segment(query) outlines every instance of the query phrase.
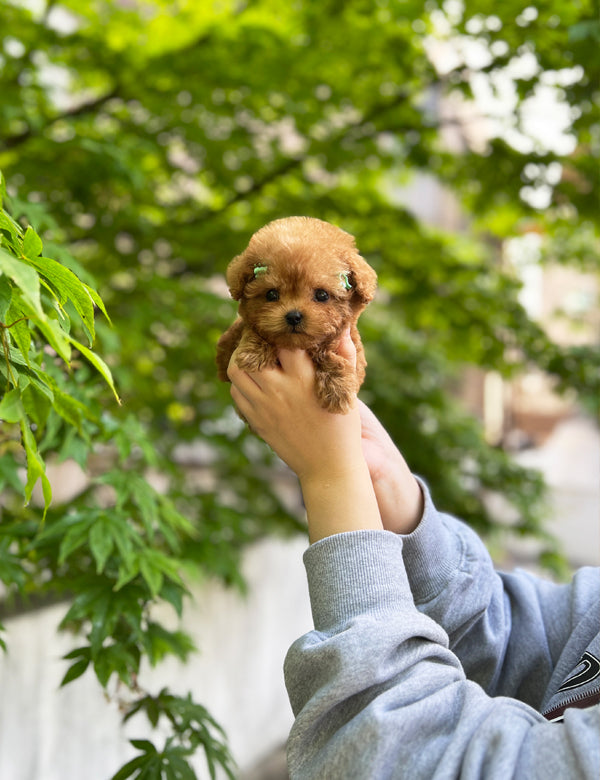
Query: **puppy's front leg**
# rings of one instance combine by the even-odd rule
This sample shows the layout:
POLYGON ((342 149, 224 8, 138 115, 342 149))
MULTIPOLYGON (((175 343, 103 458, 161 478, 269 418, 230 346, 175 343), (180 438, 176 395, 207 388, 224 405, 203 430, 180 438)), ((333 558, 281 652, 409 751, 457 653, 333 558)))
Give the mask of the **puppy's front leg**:
POLYGON ((225 332, 220 338, 217 344, 217 350, 216 359, 218 374, 218 378, 222 381, 229 381, 227 374, 228 366, 232 355, 240 342, 244 329, 244 324, 241 319, 237 319, 225 332))
POLYGON ((355 372, 350 369, 346 360, 333 352, 327 352, 313 358, 316 370, 315 382, 317 397, 324 408, 331 412, 344 414, 351 408, 353 399, 359 388, 359 384, 355 372))
POLYGON ((243 370, 251 373, 259 371, 264 368, 276 366, 278 362, 275 348, 269 344, 262 338, 252 331, 246 330, 242 336, 240 343, 236 352, 236 363, 243 370))

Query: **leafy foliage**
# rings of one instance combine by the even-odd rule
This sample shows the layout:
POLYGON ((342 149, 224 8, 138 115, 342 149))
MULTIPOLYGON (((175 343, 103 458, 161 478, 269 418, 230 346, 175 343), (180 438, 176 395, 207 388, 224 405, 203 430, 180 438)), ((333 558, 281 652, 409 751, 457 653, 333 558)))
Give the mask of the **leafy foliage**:
MULTIPOLYGON (((96 399, 100 389, 81 358, 98 371, 118 401, 110 368, 92 348, 94 337, 94 306, 107 316, 103 301, 94 289, 63 264, 41 255, 43 243, 31 225, 24 231, 3 207, 0 211, 0 256, 2 303, 3 394, 0 409, 3 437, 0 449, 0 474, 10 499, 4 502, 0 527, 0 574, 8 594, 76 593, 61 626, 84 634, 87 643, 64 656, 71 663, 62 680, 63 686, 82 676, 91 665, 100 684, 106 689, 112 674, 135 692, 142 656, 154 665, 169 653, 184 661, 195 648, 185 632, 168 630, 151 618, 150 607, 158 598, 171 604, 180 617, 187 590, 180 573, 183 540, 196 538, 196 530, 167 497, 158 493, 144 477, 143 466, 157 465, 157 458, 134 417, 114 420, 96 399), (52 491, 46 472, 46 456, 72 457, 85 469, 101 444, 108 448, 109 467, 91 478, 88 489, 71 501, 67 512, 51 507, 52 491), (40 520, 28 506, 38 479, 42 483, 43 510, 40 520), (25 454, 26 484, 18 476, 19 452, 25 454), (83 346, 73 335, 81 328, 90 347, 83 346), (111 490, 111 500, 101 499, 101 490, 111 490), (135 444, 144 458, 132 453, 135 444)), ((160 754, 149 742, 141 741, 147 760, 132 766, 167 778, 195 776, 186 759, 202 745, 213 777, 216 764, 224 767, 231 777, 232 763, 220 729, 202 706, 162 693, 158 698, 175 732, 160 754)), ((132 707, 142 709, 146 697, 132 707)))
MULTIPOLYGON (((113 675, 134 690, 142 656, 156 664, 167 653, 185 659, 192 648, 188 637, 153 623, 150 606, 164 599, 180 614, 186 592, 182 572, 195 570, 243 587, 237 561, 244 546, 266 533, 296 531, 301 525, 273 487, 273 455, 241 427, 231 410, 228 388, 215 382, 214 345, 236 311, 223 292, 223 271, 254 230, 279 215, 306 214, 333 221, 357 236, 359 248, 379 273, 381 294, 360 321, 369 363, 364 395, 416 470, 430 482, 437 503, 484 531, 498 527, 485 496, 501 492, 519 515, 513 530, 545 540, 548 562, 556 552, 543 527, 543 487, 537 474, 518 468, 506 453, 485 443, 478 424, 455 402, 453 391, 470 365, 511 377, 533 367, 550 375, 559 391, 575 391, 591 411, 598 413, 600 362, 596 347, 556 345, 519 304, 520 281, 501 255, 502 242, 534 230, 541 238, 543 261, 598 270, 598 230, 593 193, 598 184, 598 23, 593 2, 477 2, 309 0, 300 3, 163 1, 124 4, 106 0, 49 2, 40 12, 14 1, 0 4, 0 27, 11 32, 2 42, 0 165, 9 182, 0 219, 0 419, 0 573, 9 601, 49 594, 70 598, 63 625, 86 638, 68 657, 65 685, 91 668, 104 687, 113 675), (462 206, 468 231, 460 237, 432 227, 409 185, 420 175, 434 176, 462 206), (63 508, 52 503, 45 464, 73 458, 89 476, 89 485, 63 508), (549 94, 567 118, 560 132, 543 138, 532 121, 539 98, 549 94), (36 482, 42 484, 41 504, 34 501, 36 482), (506 94, 511 110, 495 110, 506 94), (148 478, 160 473, 160 493, 148 478)), ((189 777, 186 760, 202 744, 210 766, 229 766, 219 730, 197 704, 193 729, 181 701, 164 692, 154 699, 145 693, 132 707, 156 725, 158 712, 174 730, 162 751, 138 740, 139 755, 119 776, 189 777)))
MULTIPOLYGON (((24 232, 3 208, 0 212, 0 270, 1 274, 0 301, 2 320, 0 324, 3 358, 1 365, 4 392, 0 404, 0 415, 6 423, 19 426, 27 463, 27 480, 24 490, 26 504, 30 501, 35 483, 41 479, 44 501, 44 517, 51 500, 51 488, 31 425, 39 429, 45 426, 51 408, 69 425, 80 431, 87 410, 60 387, 41 349, 36 349, 36 340, 52 348, 53 353, 69 366, 73 346, 96 367, 116 395, 110 371, 101 358, 74 338, 70 330, 74 314, 91 344, 94 338, 94 303, 106 314, 102 300, 93 288, 79 280, 74 273, 50 258, 42 256, 43 243, 31 225, 24 232)), ((0 171, 0 196, 6 197, 4 180, 0 171)), ((11 470, 8 461, 3 471, 11 470)), ((18 487, 18 480, 13 479, 12 484, 18 487)))
POLYGON ((158 752, 152 743, 145 740, 132 740, 132 745, 142 751, 141 755, 132 760, 113 776, 112 780, 122 780, 128 777, 143 777, 145 772, 154 772, 160 777, 164 776, 168 780, 183 780, 196 777, 185 758, 194 754, 199 746, 203 747, 212 780, 217 776, 217 767, 223 768, 230 779, 234 780, 232 759, 223 741, 225 735, 220 727, 209 714, 205 708, 193 702, 190 696, 183 698, 172 695, 164 688, 156 697, 148 695, 138 701, 126 713, 124 717, 125 722, 141 711, 145 712, 152 725, 156 727, 161 719, 168 720, 175 735, 168 739, 162 752, 158 752))

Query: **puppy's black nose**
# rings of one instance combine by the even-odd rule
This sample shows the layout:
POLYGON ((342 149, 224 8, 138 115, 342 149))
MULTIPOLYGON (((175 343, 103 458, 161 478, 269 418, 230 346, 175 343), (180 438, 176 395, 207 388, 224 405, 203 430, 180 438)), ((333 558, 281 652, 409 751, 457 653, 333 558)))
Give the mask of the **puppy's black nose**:
POLYGON ((290 326, 294 327, 300 324, 303 316, 301 312, 297 310, 291 310, 285 314, 285 319, 290 326))

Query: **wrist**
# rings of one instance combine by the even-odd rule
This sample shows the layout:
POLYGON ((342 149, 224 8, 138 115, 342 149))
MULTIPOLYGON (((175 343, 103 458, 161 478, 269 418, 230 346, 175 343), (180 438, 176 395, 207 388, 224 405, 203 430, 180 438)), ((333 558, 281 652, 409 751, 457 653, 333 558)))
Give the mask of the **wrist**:
POLYGON ((302 489, 316 491, 328 488, 335 485, 341 485, 345 482, 351 482, 354 475, 363 475, 366 465, 362 453, 347 448, 343 453, 323 453, 323 457, 316 461, 312 461, 307 467, 296 472, 302 489))
POLYGON ((306 509, 311 543, 334 534, 358 530, 383 530, 376 498, 367 466, 364 460, 335 470, 328 469, 326 473, 315 474, 301 478, 300 482, 306 509))
POLYGON ((407 478, 401 481, 384 479, 377 480, 374 484, 374 488, 384 529, 394 533, 406 535, 412 533, 418 525, 423 515, 424 507, 424 497, 419 483, 409 472, 407 478))

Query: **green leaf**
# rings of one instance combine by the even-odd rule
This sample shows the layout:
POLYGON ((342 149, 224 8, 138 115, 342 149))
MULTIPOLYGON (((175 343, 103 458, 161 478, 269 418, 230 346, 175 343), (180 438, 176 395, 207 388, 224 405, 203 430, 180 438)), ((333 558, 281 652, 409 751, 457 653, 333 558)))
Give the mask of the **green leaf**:
POLYGON ((116 773, 112 776, 111 780, 125 780, 133 775, 141 769, 147 766, 152 759, 152 756, 148 756, 146 753, 133 759, 126 764, 116 773))
POLYGON ((72 603, 60 624, 61 629, 67 627, 71 624, 88 618, 98 609, 98 605, 102 606, 108 598, 107 592, 108 584, 105 580, 100 581, 96 578, 90 581, 84 581, 81 585, 79 590, 72 603))
POLYGON ((131 497, 139 509, 149 538, 152 539, 154 535, 154 527, 158 520, 159 513, 158 496, 156 492, 145 479, 134 479, 131 491, 131 497))
POLYGON ((63 660, 72 660, 78 658, 90 658, 90 650, 89 646, 83 646, 74 649, 67 654, 63 656, 63 660))
MULTIPOLYGON (((29 366, 18 352, 12 350, 10 357, 10 362, 12 370, 18 377, 18 385, 20 390, 23 390, 31 383, 52 402, 54 397, 51 389, 46 382, 48 375, 37 366, 29 366)), ((0 360, 0 373, 6 374, 6 366, 3 360, 0 360)))
POLYGON ((6 318, 7 313, 10 306, 12 295, 12 287, 6 276, 0 274, 0 323, 4 324, 8 324, 6 318))
POLYGON ((45 392, 41 391, 38 386, 30 382, 22 391, 22 401, 27 417, 37 425, 39 429, 43 428, 48 417, 51 407, 51 400, 45 392))
POLYGON ((23 485, 19 476, 18 465, 13 455, 11 453, 0 456, 0 491, 4 490, 6 486, 8 486, 18 493, 23 494, 23 485))
POLYGON ((191 653, 196 650, 195 646, 190 638, 186 633, 179 631, 169 631, 159 624, 150 621, 147 626, 144 644, 151 665, 155 665, 167 655, 175 655, 182 661, 186 661, 191 653))
POLYGON ((139 573, 139 562, 136 560, 129 561, 124 559, 119 569, 118 578, 114 586, 114 591, 119 591, 126 585, 132 581, 139 573))
POLYGON ((58 561, 62 565, 68 557, 76 550, 82 546, 88 541, 88 537, 93 519, 84 516, 76 524, 72 525, 63 538, 60 544, 58 561))
POLYGON ((113 529, 110 519, 105 516, 101 516, 92 526, 89 533, 89 540, 90 548, 96 564, 96 570, 98 574, 102 572, 111 553, 114 547, 114 540, 112 534, 113 529))
POLYGON ((134 570, 133 577, 137 574, 139 570, 137 566, 137 549, 141 545, 142 541, 135 529, 131 525, 128 515, 120 512, 115 509, 110 514, 105 516, 106 526, 115 543, 122 560, 120 571, 126 570, 129 572, 134 570))
POLYGON ((132 676, 138 673, 139 667, 139 660, 120 642, 103 646, 99 646, 94 652, 94 670, 101 685, 105 688, 109 681, 113 673, 116 673, 121 681, 126 685, 131 686, 132 682, 132 676))
POLYGON ((67 300, 71 301, 81 319, 88 334, 91 347, 95 337, 93 300, 87 285, 83 284, 73 272, 56 261, 45 257, 39 257, 30 260, 40 274, 46 278, 56 290, 59 296, 59 302, 63 305, 67 300))
POLYGON ((139 563, 140 572, 147 584, 153 597, 156 597, 160 591, 163 583, 163 574, 160 569, 148 555, 140 556, 139 563))
POLYGON ((20 590, 24 587, 26 580, 25 572, 20 558, 11 552, 9 548, 12 540, 6 536, 0 543, 0 581, 7 585, 15 584, 20 590))
POLYGON ((160 709, 156 701, 153 697, 148 697, 148 701, 146 707, 146 712, 148 719, 153 727, 157 727, 160 716, 160 709))
POLYGON ((172 770, 169 774, 169 780, 197 780, 197 776, 188 762, 174 750, 166 749, 164 752, 165 760, 168 760, 170 765, 167 765, 167 770, 171 769, 172 770))
POLYGON ((59 447, 59 455, 61 460, 72 459, 80 466, 83 471, 86 471, 88 464, 88 458, 91 453, 90 442, 87 434, 83 431, 83 436, 78 436, 76 430, 71 427, 66 433, 59 447))
POLYGON ((23 241, 23 254, 29 259, 35 258, 41 253, 43 246, 41 240, 34 229, 30 226, 28 226, 23 241))
POLYGON ((0 212, 0 230, 5 230, 10 233, 11 236, 14 241, 21 238, 22 234, 22 230, 18 224, 10 216, 6 211, 2 210, 0 212))
POLYGON ((112 595, 109 591, 105 590, 98 599, 93 602, 93 609, 90 614, 91 624, 91 630, 89 634, 89 639, 92 657, 94 661, 95 671, 102 685, 105 685, 113 669, 107 654, 102 652, 104 640, 110 635, 119 617, 113 610, 111 615, 111 601, 112 595))
POLYGON ((68 669, 59 686, 62 687, 72 681, 83 675, 89 666, 89 659, 82 659, 77 661, 68 669))
POLYGON ((0 246, 0 271, 15 283, 19 289, 23 298, 40 319, 45 320, 45 315, 41 305, 39 276, 36 271, 30 264, 23 262, 9 254, 5 249, 0 246))
POLYGON ((33 313, 31 320, 38 328, 46 339, 48 343, 62 359, 65 363, 69 364, 71 360, 71 349, 69 343, 69 336, 63 331, 55 320, 47 319, 45 316, 41 318, 33 313))
POLYGON ((167 580, 163 584, 160 593, 161 598, 170 603, 179 617, 182 617, 183 607, 183 597, 184 591, 181 586, 167 580))
MULTIPOLYGON (((21 301, 18 291, 11 301, 11 305, 7 313, 7 325, 10 326, 8 331, 9 335, 19 350, 26 364, 31 366, 29 353, 31 344, 31 331, 28 324, 27 311, 20 305, 21 301)), ((4 278, 5 277, 0 277, 0 281, 4 278)))
POLYGON ((170 558, 160 551, 149 548, 145 548, 140 553, 138 558, 140 571, 151 591, 153 596, 157 596, 163 584, 163 577, 166 576, 174 582, 182 586, 183 584, 178 569, 178 565, 177 561, 170 558))
POLYGON ((117 393, 112 376, 111 371, 103 360, 96 354, 69 335, 67 337, 71 344, 76 347, 89 362, 98 370, 109 386, 112 391, 115 398, 120 405, 121 401, 117 393))
POLYGON ((52 390, 53 395, 52 406, 55 412, 80 433, 82 433, 82 423, 85 418, 90 419, 94 419, 90 409, 80 401, 70 396, 61 389, 52 377, 46 376, 45 378, 52 390))
POLYGON ((178 511, 168 497, 160 495, 159 499, 161 511, 161 530, 165 531, 164 526, 168 524, 169 527, 191 538, 198 538, 198 530, 182 513, 178 511))
POLYGON ((109 316, 106 309, 103 301, 99 294, 90 286, 82 282, 82 284, 93 301, 94 303, 100 310, 107 320, 109 324, 112 324, 109 316))
POLYGON ((52 499, 52 491, 50 483, 45 473, 45 465, 37 450, 37 445, 34 436, 25 420, 21 420, 21 426, 22 438, 26 454, 27 464, 27 481, 25 487, 25 496, 26 504, 30 502, 33 488, 39 479, 42 483, 42 489, 44 501, 44 509, 42 522, 44 522, 48 508, 52 499))
POLYGON ((17 387, 4 395, 0 403, 0 421, 3 420, 9 423, 16 423, 24 418, 24 410, 21 401, 21 392, 17 387))
POLYGON ((148 740, 140 739, 134 739, 129 741, 135 748, 143 752, 150 754, 157 754, 157 750, 153 743, 148 740))
POLYGON ((570 42, 579 42, 588 39, 596 43, 600 43, 600 21, 596 19, 578 22, 578 23, 569 27, 568 33, 570 42))

